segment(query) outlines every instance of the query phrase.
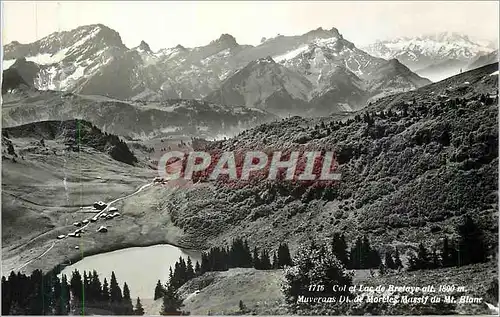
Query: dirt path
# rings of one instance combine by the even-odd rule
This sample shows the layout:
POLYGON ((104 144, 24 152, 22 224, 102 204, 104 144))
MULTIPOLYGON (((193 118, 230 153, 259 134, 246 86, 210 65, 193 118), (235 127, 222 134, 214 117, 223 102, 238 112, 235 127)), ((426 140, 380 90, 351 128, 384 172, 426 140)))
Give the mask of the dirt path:
POLYGON ((57 241, 53 241, 51 246, 44 252, 40 255, 25 263, 21 266, 19 268, 15 269, 15 271, 19 271, 26 266, 36 260, 42 257, 46 254, 55 246, 56 242, 57 241))
MULTIPOLYGON (((137 194, 143 190, 153 185, 153 181, 140 187, 139 189, 132 193, 125 196, 120 197, 108 203, 107 204, 106 208, 105 208, 97 213, 94 217, 98 218, 102 215, 101 214, 108 210, 112 205, 113 204, 119 201, 130 197, 137 194)), ((59 240, 55 240, 48 249, 41 254, 25 263, 16 269, 14 270, 16 271, 20 271, 20 270, 34 261, 39 259, 41 258, 49 252, 56 244, 59 240)), ((92 223, 90 222, 84 226, 76 230, 72 233, 76 233, 76 231, 85 229, 86 228, 92 223)))

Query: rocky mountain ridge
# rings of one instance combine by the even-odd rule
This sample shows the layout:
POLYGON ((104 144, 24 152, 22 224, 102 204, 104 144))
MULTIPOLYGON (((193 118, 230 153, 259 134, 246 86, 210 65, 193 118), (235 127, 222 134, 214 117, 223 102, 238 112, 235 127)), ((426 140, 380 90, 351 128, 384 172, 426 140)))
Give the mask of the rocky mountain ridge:
POLYGON ((234 134, 264 122, 273 120, 277 117, 263 110, 237 106, 229 106, 214 104, 206 101, 194 100, 171 99, 163 101, 125 101, 102 96, 67 93, 49 90, 45 91, 36 89, 26 83, 15 68, 4 70, 4 80, 2 84, 3 97, 2 112, 2 127, 10 127, 47 120, 71 120, 77 118, 91 122, 105 132, 111 133, 132 138, 145 139, 171 135, 188 135, 209 138, 219 138, 234 134))
MULTIPOLYGON (((233 36, 226 34, 204 46, 189 48, 178 46, 153 52, 144 40, 135 48, 129 49, 122 42, 117 32, 101 24, 80 27, 74 30, 54 33, 31 44, 10 43, 4 46, 4 68, 20 68, 15 59, 23 58, 39 68, 32 80, 36 88, 43 90, 58 90, 93 95, 101 95, 128 100, 201 99, 213 100, 213 94, 231 82, 231 76, 258 61, 270 57, 282 67, 288 69, 280 80, 289 86, 287 74, 294 71, 303 77, 299 81, 304 83, 299 99, 307 102, 325 95, 334 112, 338 108, 349 108, 362 106, 357 97, 347 102, 330 91, 339 89, 332 83, 348 80, 332 78, 346 75, 338 71, 338 67, 343 67, 366 82, 366 95, 414 89, 430 82, 413 73, 408 79, 409 72, 391 62, 376 58, 357 48, 342 36, 336 28, 326 30, 319 28, 298 36, 280 36, 266 40, 258 46, 240 45, 233 36), (384 73, 390 65, 395 66, 390 75, 384 73)), ((291 92, 276 86, 270 95, 286 95, 291 92)), ((258 106, 267 101, 259 99, 254 103, 243 103, 248 106, 258 106)), ((257 91, 251 90, 248 94, 255 95, 257 91)), ((280 103, 273 99, 272 104, 280 103)), ((216 103, 222 101, 215 98, 216 103)), ((255 85, 262 86, 263 82, 255 85)), ((252 100, 252 96, 245 99, 252 100)))

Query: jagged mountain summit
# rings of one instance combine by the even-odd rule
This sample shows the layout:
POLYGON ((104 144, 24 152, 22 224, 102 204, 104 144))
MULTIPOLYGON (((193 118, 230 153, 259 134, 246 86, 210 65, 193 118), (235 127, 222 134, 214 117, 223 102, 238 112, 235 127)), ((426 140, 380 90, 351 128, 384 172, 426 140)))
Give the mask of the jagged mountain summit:
POLYGON ((308 96, 313 88, 312 84, 303 76, 296 72, 290 70, 280 64, 276 63, 271 57, 267 57, 253 61, 223 82, 222 86, 207 97, 206 99, 213 102, 223 104, 267 108, 269 111, 283 115, 303 112, 308 96))
MULTIPOLYGON (((273 103, 272 109, 283 108, 284 112, 314 112, 315 107, 305 105, 314 99, 331 104, 333 109, 325 109, 324 113, 334 112, 340 108, 350 110, 360 107, 367 98, 376 94, 383 94, 414 89, 430 82, 415 74, 383 59, 369 55, 344 38, 336 28, 325 30, 321 28, 296 36, 279 36, 265 40, 258 46, 240 45, 231 34, 224 34, 204 46, 187 48, 180 45, 154 52, 144 40, 136 47, 129 49, 122 42, 117 32, 101 24, 80 27, 71 31, 54 33, 31 44, 10 43, 4 47, 4 69, 11 67, 20 68, 15 59, 23 58, 32 64, 31 69, 40 68, 32 78, 35 88, 43 90, 59 90, 90 95, 101 95, 124 100, 206 99, 218 102, 234 101, 234 97, 222 96, 221 91, 229 92, 232 81, 237 81, 232 76, 239 78, 251 68, 257 68, 270 56, 274 68, 265 68, 277 73, 260 83, 245 83, 247 96, 234 104, 259 107, 268 102, 273 103), (267 92, 254 91, 272 77, 273 84, 266 85, 267 92), (344 96, 335 97, 344 85, 360 91, 341 92, 344 96), (383 74, 392 66, 391 79, 383 74), (291 109, 285 109, 284 101, 291 102, 291 109), (346 99, 345 95, 351 93, 354 97, 346 99)), ((258 75, 252 81, 261 81, 258 75)))
POLYGON ((21 44, 17 42, 12 42, 4 47, 4 69, 14 66, 16 59, 23 58, 38 65, 39 71, 34 79, 35 87, 41 90, 53 90, 72 91, 87 94, 97 94, 110 95, 120 98, 125 98, 133 92, 139 91, 142 80, 139 76, 140 56, 135 52, 128 49, 122 42, 120 35, 115 31, 101 24, 81 26, 71 31, 57 32, 30 44, 21 44))
POLYGON ((430 83, 427 79, 418 76, 396 60, 387 61, 381 58, 376 58, 357 48, 340 34, 337 29, 325 30, 320 28, 300 36, 280 36, 264 41, 261 45, 243 52, 242 56, 255 58, 263 54, 275 52, 272 57, 261 58, 257 62, 250 62, 246 67, 232 75, 223 82, 220 88, 205 98, 213 102, 262 107, 274 112, 304 115, 326 115, 337 112, 350 111, 361 108, 370 97, 411 90, 430 83))
POLYGON ((482 41, 476 41, 470 38, 466 35, 454 32, 443 32, 441 33, 425 35, 417 37, 405 37, 382 41, 378 41, 364 48, 369 54, 386 59, 396 58, 402 63, 418 74, 434 81, 438 81, 456 74, 479 55, 483 55, 494 51, 493 44, 482 41))

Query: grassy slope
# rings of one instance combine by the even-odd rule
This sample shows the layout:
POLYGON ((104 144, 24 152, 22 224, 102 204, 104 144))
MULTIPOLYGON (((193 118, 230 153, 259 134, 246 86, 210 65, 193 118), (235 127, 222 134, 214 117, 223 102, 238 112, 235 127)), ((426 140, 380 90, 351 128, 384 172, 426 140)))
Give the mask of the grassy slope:
MULTIPOLYGON (((106 154, 84 147, 80 153, 68 150, 61 140, 45 140, 45 147, 41 146, 38 137, 28 137, 24 138, 12 138, 17 157, 13 160, 11 155, 4 155, 2 162, 2 214, 3 270, 9 270, 15 268, 47 249, 59 234, 73 231, 72 223, 87 218, 92 214, 81 212, 79 206, 87 206, 98 200, 108 201, 132 193, 139 187, 151 181, 154 176, 153 170, 130 166, 112 159, 106 154)), ((95 252, 100 249, 115 248, 122 244, 134 242, 125 237, 129 227, 126 223, 134 223, 134 218, 125 217, 116 221, 123 221, 124 226, 116 238, 118 242, 114 244, 107 243, 105 239, 98 241, 85 236, 79 241, 68 239, 60 243, 41 260, 27 266, 24 270, 29 271, 35 268, 48 268, 78 254, 73 247, 81 242, 88 252, 95 252)), ((111 234, 107 236, 108 240, 116 234, 111 230, 111 234)))
MULTIPOLYGON (((292 249, 308 236, 329 240, 334 231, 344 231, 350 241, 360 234, 366 234, 380 248, 397 245, 407 250, 422 241, 431 246, 445 236, 456 236, 455 228, 464 214, 472 214, 480 223, 493 247, 498 241, 497 201, 498 135, 498 104, 485 105, 480 102, 477 92, 496 92, 499 76, 489 76, 493 67, 487 67, 480 71, 465 73, 449 80, 457 83, 474 78, 479 91, 470 90, 453 93, 453 97, 470 98, 456 107, 447 106, 428 93, 434 86, 437 91, 448 84, 439 83, 427 87, 416 106, 411 104, 408 111, 415 114, 404 117, 382 118, 376 117, 372 128, 361 120, 329 131, 310 125, 311 119, 293 118, 260 126, 231 139, 214 143, 213 148, 241 151, 272 147, 279 149, 298 148, 297 138, 305 138, 307 148, 332 148, 338 153, 342 178, 334 200, 327 200, 321 195, 308 202, 299 197, 290 197, 290 190, 263 181, 238 190, 221 186, 217 188, 213 185, 188 189, 180 195, 171 197, 173 222, 189 234, 181 241, 185 244, 204 247, 226 243, 236 236, 247 238, 250 243, 272 249, 284 240, 290 242, 292 249), (439 140, 445 129, 450 133, 450 145, 439 140)), ((381 101, 370 108, 377 109, 386 106, 396 110, 400 105, 381 101)), ((324 121, 328 127, 333 120, 324 117, 324 121)), ((398 100, 413 99, 413 91, 407 99, 400 96, 398 100)))
MULTIPOLYGON (((282 270, 270 271, 261 271, 253 269, 240 268, 236 268, 223 272, 209 272, 188 282, 180 288, 179 292, 184 301, 184 306, 181 310, 188 311, 193 315, 206 315, 210 313, 231 315, 238 312, 240 299, 250 309, 255 309, 261 314, 282 314, 287 312, 282 306, 284 302, 281 290, 282 270), (200 294, 190 295, 197 290, 200 290, 200 294)), ((162 300, 160 299, 146 306, 145 309, 146 314, 158 315, 162 305, 162 300)))
MULTIPOLYGON (((239 313, 239 301, 242 300, 245 306, 253 313, 260 315, 269 315, 286 314, 286 308, 281 290, 281 285, 283 281, 283 270, 260 271, 253 269, 236 268, 223 272, 209 272, 188 282, 180 288, 179 292, 184 301, 184 306, 181 310, 188 311, 193 315, 206 315, 210 313, 216 315, 234 315, 239 313), (189 295, 197 290, 201 291, 195 295, 189 295)), ((383 285, 408 286, 422 286, 432 285, 437 288, 441 285, 467 286, 467 291, 463 293, 453 292, 449 294, 455 296, 468 295, 472 297, 485 297, 488 285, 498 274, 498 268, 492 263, 479 265, 424 271, 393 273, 383 276, 376 275, 372 278, 367 270, 356 270, 353 281, 354 285, 375 286, 383 285)), ((395 306, 365 304, 350 307, 350 312, 354 314, 362 314, 369 311, 373 314, 420 314, 432 313, 422 307, 399 304, 395 306)), ((485 304, 456 304, 449 308, 454 314, 486 314, 490 313, 485 304)), ((162 305, 162 299, 145 305, 146 314, 158 315, 162 305)), ((443 298, 444 294, 437 292, 432 294, 443 298)), ((487 296, 484 300, 491 301, 487 296)))

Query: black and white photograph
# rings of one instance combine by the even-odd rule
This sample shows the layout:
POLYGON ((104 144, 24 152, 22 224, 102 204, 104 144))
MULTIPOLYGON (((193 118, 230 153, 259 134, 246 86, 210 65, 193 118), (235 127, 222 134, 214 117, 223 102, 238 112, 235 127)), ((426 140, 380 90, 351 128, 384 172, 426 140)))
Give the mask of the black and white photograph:
POLYGON ((1 315, 221 315, 312 316, 335 315, 499 315, 499 208, 498 204, 499 160, 499 1, 2 1, 1 188, 1 315))

